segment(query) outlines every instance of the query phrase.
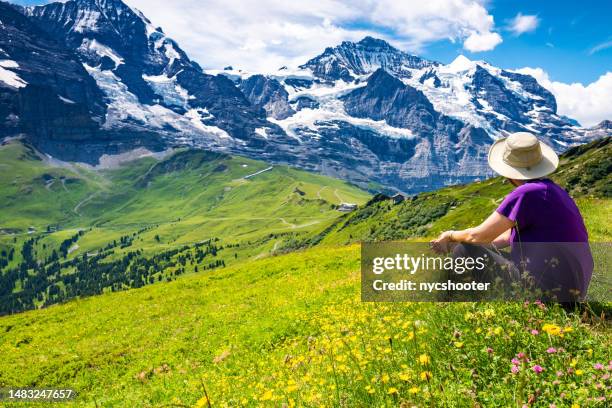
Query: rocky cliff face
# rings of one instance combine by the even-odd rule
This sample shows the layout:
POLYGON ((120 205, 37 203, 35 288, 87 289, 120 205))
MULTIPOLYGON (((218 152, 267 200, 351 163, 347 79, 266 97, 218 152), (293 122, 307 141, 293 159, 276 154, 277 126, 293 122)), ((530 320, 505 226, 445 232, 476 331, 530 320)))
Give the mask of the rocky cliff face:
POLYGON ((161 147, 155 135, 145 138, 141 135, 121 135, 101 131, 100 126, 106 111, 103 93, 83 67, 75 53, 50 38, 34 23, 9 4, 0 3, 0 19, 2 26, 0 33, 0 136, 26 135, 41 149, 51 154, 71 156, 76 155, 88 155, 94 157, 105 152, 115 152, 125 145, 131 148, 141 145, 161 147))
POLYGON ((277 80, 268 78, 262 75, 254 75, 240 83, 239 87, 247 98, 255 107, 264 109, 268 115, 275 119, 284 119, 293 115, 295 112, 291 107, 288 101, 288 93, 282 85, 277 80))
MULTIPOLYGON (((256 149, 264 142, 255 129, 266 127, 270 134, 278 133, 282 138, 282 131, 267 121, 265 112, 249 102, 243 93, 226 76, 215 76, 204 73, 198 64, 190 60, 183 50, 159 28, 155 28, 145 16, 118 0, 75 0, 23 9, 25 13, 48 35, 75 52, 87 71, 104 93, 107 111, 102 124, 105 129, 123 129, 156 132, 172 143, 178 140, 194 143, 202 142, 211 148, 222 148, 232 144, 241 144, 245 150, 256 149)), ((85 157, 83 161, 92 161, 85 157)))
POLYGON ((96 163, 101 154, 112 154, 143 145, 156 149, 174 145, 203 147, 296 166, 349 180, 362 186, 415 192, 488 176, 486 153, 491 142, 511 131, 534 131, 560 151, 572 145, 610 134, 610 124, 584 130, 571 120, 557 115, 555 97, 530 76, 505 70, 460 56, 448 66, 402 52, 384 41, 370 37, 328 48, 296 69, 287 66, 269 74, 250 74, 228 67, 221 71, 205 71, 175 43, 138 11, 117 0, 74 0, 21 9, 0 2, 0 118, 0 135, 26 134, 40 149, 59 158, 96 163))

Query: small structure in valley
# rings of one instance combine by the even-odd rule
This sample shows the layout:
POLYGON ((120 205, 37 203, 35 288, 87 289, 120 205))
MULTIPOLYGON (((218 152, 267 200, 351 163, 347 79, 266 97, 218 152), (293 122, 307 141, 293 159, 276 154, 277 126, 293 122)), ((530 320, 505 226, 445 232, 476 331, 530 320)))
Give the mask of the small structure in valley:
POLYGON ((338 211, 345 212, 350 212, 354 211, 358 208, 357 204, 351 203, 341 203, 337 208, 338 211))
POLYGON ((391 200, 396 204, 398 204, 404 201, 406 198, 403 194, 399 193, 397 193, 391 197, 391 200))

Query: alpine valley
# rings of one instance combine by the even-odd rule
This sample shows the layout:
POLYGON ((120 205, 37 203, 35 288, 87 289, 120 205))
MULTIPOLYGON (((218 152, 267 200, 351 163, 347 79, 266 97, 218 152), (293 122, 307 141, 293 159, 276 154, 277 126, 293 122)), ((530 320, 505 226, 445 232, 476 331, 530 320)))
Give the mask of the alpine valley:
POLYGON ((349 181, 363 188, 411 193, 489 177, 486 156, 489 145, 507 132, 534 131, 559 151, 612 133, 612 125, 608 120, 591 129, 581 127, 575 120, 558 115, 555 97, 532 77, 459 56, 447 65, 405 53, 382 40, 369 37, 328 48, 299 67, 281 67, 278 71, 264 74, 251 73, 229 67, 223 70, 204 70, 140 12, 117 0, 74 0, 24 8, 0 1, 0 137, 23 137, 42 153, 59 160, 97 165, 107 157, 136 150, 163 151, 170 147, 191 146, 213 151, 241 155, 272 163, 285 164, 349 181))

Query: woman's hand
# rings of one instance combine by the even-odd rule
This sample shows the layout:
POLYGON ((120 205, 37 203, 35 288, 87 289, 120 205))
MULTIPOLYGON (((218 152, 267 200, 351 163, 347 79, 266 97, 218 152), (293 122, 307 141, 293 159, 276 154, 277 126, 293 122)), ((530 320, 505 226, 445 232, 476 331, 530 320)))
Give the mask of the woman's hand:
POLYGON ((452 231, 446 231, 442 233, 438 236, 439 237, 429 242, 434 252, 439 254, 448 253, 451 249, 451 243, 453 242, 452 237, 452 231))

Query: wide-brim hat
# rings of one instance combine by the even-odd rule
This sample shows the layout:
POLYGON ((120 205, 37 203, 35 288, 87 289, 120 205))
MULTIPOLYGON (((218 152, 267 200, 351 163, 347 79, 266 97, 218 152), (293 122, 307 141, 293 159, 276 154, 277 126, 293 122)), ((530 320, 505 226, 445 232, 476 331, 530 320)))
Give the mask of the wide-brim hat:
POLYGON ((491 146, 488 156, 488 161, 489 165, 494 171, 503 176, 508 178, 520 180, 527 180, 545 177, 555 171, 558 166, 559 160, 557 155, 551 147, 537 139, 533 134, 526 132, 519 132, 512 134, 506 138, 499 139, 491 146))

